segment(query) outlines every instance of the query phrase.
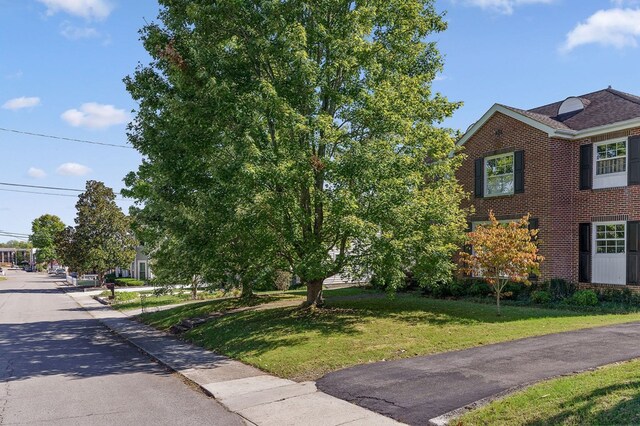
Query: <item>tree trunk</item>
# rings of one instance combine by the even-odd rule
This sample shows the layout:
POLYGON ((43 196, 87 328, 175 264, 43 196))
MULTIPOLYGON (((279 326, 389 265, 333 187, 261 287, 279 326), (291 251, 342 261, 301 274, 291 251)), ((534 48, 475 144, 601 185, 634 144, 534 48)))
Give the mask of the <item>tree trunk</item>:
POLYGON ((192 278, 192 284, 191 282, 192 287, 191 288, 192 294, 191 296, 192 300, 196 300, 197 298, 197 290, 198 284, 197 277, 194 275, 192 278))
POLYGON ((253 297, 253 285, 249 282, 244 282, 243 280, 241 287, 242 287, 241 292, 241 298, 249 298, 253 297))
POLYGON ((500 296, 500 291, 499 289, 496 293, 497 301, 497 315, 500 316, 501 316, 500 296))
POLYGON ((103 287, 105 285, 104 280, 104 276, 103 272, 99 272, 98 275, 98 285, 99 287, 103 287))
POLYGON ((318 280, 312 280, 307 283, 307 299, 304 305, 310 307, 315 306, 321 306, 324 304, 323 293, 323 280, 322 279, 318 280))

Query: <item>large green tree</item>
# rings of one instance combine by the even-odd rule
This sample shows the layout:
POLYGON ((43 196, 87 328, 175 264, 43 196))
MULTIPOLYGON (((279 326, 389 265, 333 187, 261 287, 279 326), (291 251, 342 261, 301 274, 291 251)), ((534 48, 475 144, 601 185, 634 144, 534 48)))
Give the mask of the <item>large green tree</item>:
POLYGON ((101 182, 91 180, 86 183, 85 192, 79 195, 79 199, 76 205, 77 215, 75 219, 76 226, 67 228, 61 233, 57 242, 63 258, 66 264, 81 273, 93 271, 97 274, 100 285, 104 284, 104 276, 107 271, 119 267, 128 268, 135 257, 135 247, 137 243, 132 231, 130 220, 115 203, 115 195, 112 189, 106 186, 101 182))
POLYGON ((56 236, 65 229, 65 225, 57 215, 45 214, 33 220, 32 225, 32 232, 28 240, 39 250, 36 253, 37 261, 50 263, 58 258, 56 251, 56 236))
POLYGON ((392 287, 401 284, 409 270, 423 284, 446 278, 452 268, 451 257, 465 225, 459 203, 464 194, 453 176, 460 159, 450 154, 456 150, 452 131, 437 126, 459 106, 432 90, 431 84, 443 63, 432 36, 446 28, 442 15, 435 10, 434 0, 321 0, 313 2, 270 0, 162 0, 159 21, 143 27, 142 40, 153 61, 125 79, 128 90, 140 105, 129 132, 130 141, 146 158, 136 174, 127 178, 132 193, 154 221, 163 213, 154 207, 171 203, 187 212, 197 210, 199 220, 190 229, 206 225, 216 243, 226 243, 227 251, 218 250, 210 268, 222 273, 231 265, 246 270, 267 266, 280 270, 282 262, 307 285, 307 304, 322 303, 322 280, 336 273, 372 274, 392 287))

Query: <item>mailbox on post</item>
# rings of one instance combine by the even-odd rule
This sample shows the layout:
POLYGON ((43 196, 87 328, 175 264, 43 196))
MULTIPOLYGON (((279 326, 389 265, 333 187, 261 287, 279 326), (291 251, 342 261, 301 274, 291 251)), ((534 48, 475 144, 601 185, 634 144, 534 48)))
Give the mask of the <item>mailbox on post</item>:
POLYGON ((115 284, 113 283, 108 283, 106 284, 107 290, 108 288, 111 292, 111 294, 109 297, 111 300, 115 299, 115 284))

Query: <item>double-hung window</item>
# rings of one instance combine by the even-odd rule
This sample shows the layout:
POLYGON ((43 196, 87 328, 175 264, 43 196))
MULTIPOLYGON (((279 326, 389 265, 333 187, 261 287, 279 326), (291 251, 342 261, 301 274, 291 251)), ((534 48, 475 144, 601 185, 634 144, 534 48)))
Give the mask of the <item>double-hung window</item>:
POLYGON ((606 254, 625 253, 625 244, 626 240, 625 235, 625 224, 598 224, 596 227, 595 243, 596 241, 596 253, 601 254, 606 254))
POLYGON ((595 168, 596 176, 603 175, 626 172, 626 141, 618 141, 599 144, 595 146, 596 150, 595 155, 595 168))
POLYGON ((514 193, 514 152, 503 154, 484 158, 485 176, 485 196, 489 196, 510 195, 514 193))

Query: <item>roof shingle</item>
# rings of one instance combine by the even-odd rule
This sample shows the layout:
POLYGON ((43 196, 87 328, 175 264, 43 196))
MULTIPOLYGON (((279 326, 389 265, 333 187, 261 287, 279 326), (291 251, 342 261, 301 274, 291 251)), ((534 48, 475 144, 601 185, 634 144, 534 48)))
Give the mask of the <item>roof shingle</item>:
POLYGON ((556 129, 582 130, 615 123, 635 118, 640 118, 640 97, 608 88, 579 96, 585 106, 583 110, 575 113, 565 114, 558 116, 560 105, 565 101, 560 101, 525 111, 510 107, 506 107, 512 110, 556 129))

